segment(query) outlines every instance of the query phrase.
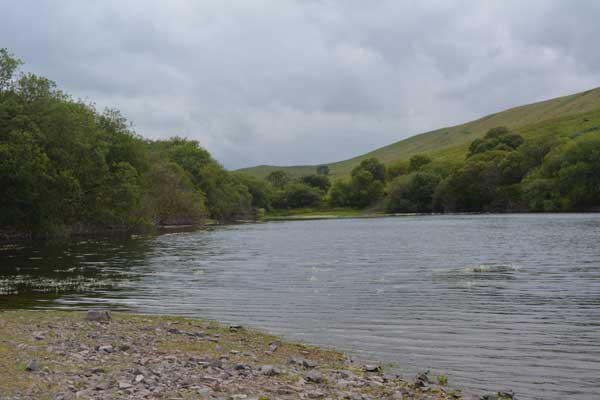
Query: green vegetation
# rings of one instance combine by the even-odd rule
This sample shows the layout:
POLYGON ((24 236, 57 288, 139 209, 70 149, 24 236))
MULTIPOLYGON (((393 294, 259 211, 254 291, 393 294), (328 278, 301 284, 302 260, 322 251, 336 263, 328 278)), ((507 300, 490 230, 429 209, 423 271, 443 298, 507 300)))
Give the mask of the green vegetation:
MULTIPOLYGON (((370 158, 377 158, 390 169, 396 163, 409 160, 412 156, 422 154, 436 160, 453 163, 462 161, 470 145, 475 139, 483 137, 486 132, 495 127, 504 126, 518 134, 527 140, 539 137, 545 138, 566 136, 589 129, 600 129, 600 87, 588 91, 514 108, 484 117, 477 120, 451 127, 436 130, 416 135, 351 159, 327 164, 332 180, 349 177, 352 170, 364 160, 370 158)), ((282 167, 262 165, 255 167, 242 169, 241 172, 258 177, 266 177, 271 171, 282 170, 292 176, 297 177, 314 173, 316 166, 303 165, 282 167)))
POLYGON ((85 232, 138 229, 147 226, 200 223, 208 218, 223 221, 253 218, 298 215, 300 210, 311 210, 307 215, 341 214, 456 212, 555 211, 595 210, 600 206, 600 89, 513 109, 456 127, 420 135, 346 162, 292 169, 270 169, 265 179, 241 172, 228 172, 196 141, 178 137, 156 141, 146 140, 134 133, 123 116, 116 110, 97 111, 92 105, 74 100, 45 78, 19 72, 20 62, 4 49, 0 49, 0 182, 3 192, 0 202, 0 227, 52 235, 85 232), (492 125, 499 121, 507 122, 505 126, 492 125))
POLYGON ((196 141, 176 137, 161 141, 145 140, 133 132, 125 119, 117 110, 107 110, 100 113, 92 105, 77 101, 58 89, 52 81, 32 74, 19 72, 20 62, 5 49, 0 49, 0 186, 4 195, 0 198, 0 227, 16 230, 26 230, 48 235, 130 229, 167 224, 196 224, 209 217, 218 220, 231 220, 255 215, 258 208, 270 208, 268 196, 262 192, 269 189, 263 181, 226 172, 196 141))
MULTIPOLYGON (((546 211, 581 211, 596 210, 600 205, 600 131, 592 129, 576 132, 569 136, 559 137, 537 136, 527 140, 507 127, 495 127, 469 145, 461 161, 439 160, 433 157, 419 154, 388 167, 375 158, 366 159, 353 169, 349 179, 338 179, 330 187, 325 175, 309 175, 295 179, 284 171, 273 171, 268 178, 277 177, 277 191, 272 205, 277 209, 289 209, 318 208, 321 215, 327 215, 326 207, 394 213, 546 211)), ((298 216, 299 212, 286 214, 298 216)))

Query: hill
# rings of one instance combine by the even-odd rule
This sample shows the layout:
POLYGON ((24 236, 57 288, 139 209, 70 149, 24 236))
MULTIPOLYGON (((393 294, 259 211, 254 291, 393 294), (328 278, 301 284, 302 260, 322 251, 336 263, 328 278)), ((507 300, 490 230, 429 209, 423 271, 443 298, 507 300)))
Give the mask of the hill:
MULTIPOLYGON (((353 168, 366 158, 375 157, 385 163, 406 159, 416 154, 426 153, 436 158, 450 161, 464 158, 468 145, 475 139, 484 135, 488 129, 499 126, 506 126, 516 131, 525 138, 568 135, 581 131, 600 129, 600 87, 584 92, 513 108, 469 122, 416 135, 351 159, 330 163, 322 163, 329 166, 331 175, 338 177, 348 176, 353 168)), ((254 167, 241 169, 237 171, 258 177, 264 177, 274 170, 284 170, 294 176, 313 174, 317 165, 281 166, 262 165, 254 167)))

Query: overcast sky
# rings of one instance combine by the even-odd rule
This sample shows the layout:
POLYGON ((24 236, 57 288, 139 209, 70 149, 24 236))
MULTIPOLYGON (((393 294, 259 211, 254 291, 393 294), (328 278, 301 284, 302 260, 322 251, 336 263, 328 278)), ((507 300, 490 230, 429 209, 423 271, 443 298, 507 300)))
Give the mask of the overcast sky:
POLYGON ((600 86, 600 0, 440 1, 292 0, 86 1, 0 0, 0 47, 6 47, 27 63, 24 69, 50 78, 75 97, 94 101, 100 109, 107 106, 120 109, 143 137, 160 138, 178 135, 196 139, 228 168, 267 164, 300 164, 329 162, 348 158, 421 132, 466 121, 510 107, 600 86))

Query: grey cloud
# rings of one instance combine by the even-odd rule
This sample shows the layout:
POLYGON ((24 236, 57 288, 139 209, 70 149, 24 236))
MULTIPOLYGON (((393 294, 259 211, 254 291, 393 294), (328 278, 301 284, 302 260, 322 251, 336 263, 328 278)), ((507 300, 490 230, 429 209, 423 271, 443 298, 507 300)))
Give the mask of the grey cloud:
POLYGON ((122 110, 143 136, 157 138, 179 135, 197 139, 228 168, 268 163, 279 164, 319 163, 347 158, 423 131, 460 122, 515 105, 592 88, 600 83, 600 53, 592 50, 600 31, 600 5, 596 1, 545 0, 492 2, 313 0, 191 1, 35 1, 5 2, 0 19, 0 47, 7 47, 27 62, 25 68, 56 80, 60 86, 75 96, 122 110))

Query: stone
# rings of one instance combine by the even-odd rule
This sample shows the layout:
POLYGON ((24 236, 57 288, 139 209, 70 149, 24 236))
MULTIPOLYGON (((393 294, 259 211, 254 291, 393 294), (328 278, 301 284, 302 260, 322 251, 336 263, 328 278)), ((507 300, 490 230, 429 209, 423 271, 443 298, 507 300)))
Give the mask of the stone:
POLYGON ((383 371, 381 366, 368 364, 363 366, 363 371, 373 373, 379 373, 383 371))
POLYGON ((280 375, 281 373, 281 371, 277 368, 271 365, 263 365, 261 368, 261 373, 264 375, 269 376, 273 376, 280 375))
POLYGON ((41 331, 40 331, 32 333, 35 340, 45 340, 46 338, 45 333, 41 331))
POLYGON ((138 374, 137 376, 136 374, 135 381, 136 383, 140 383, 140 382, 144 381, 144 375, 140 374, 138 374))
POLYGON ((239 330, 243 328, 242 327, 241 325, 233 324, 235 325, 230 325, 229 328, 230 331, 234 332, 239 330))
POLYGON ((119 381, 121 382, 118 382, 118 388, 122 390, 128 389, 133 387, 133 385, 128 382, 123 381, 119 381))
POLYGON ((324 382, 324 380, 323 376, 319 371, 315 370, 311 370, 304 376, 307 382, 317 383, 318 384, 324 382))
POLYGON ((118 346, 119 351, 125 352, 128 351, 131 347, 127 344, 122 344, 118 346))
POLYGON ((103 310, 90 310, 87 312, 86 319, 89 321, 106 322, 111 320, 111 315, 109 311, 103 310))
POLYGON ((109 345, 103 345, 98 347, 98 351, 102 352, 111 353, 115 350, 114 349, 113 346, 109 345))
POLYGON ((25 369, 30 372, 34 372, 39 370, 36 360, 30 360, 27 365, 25 369))

